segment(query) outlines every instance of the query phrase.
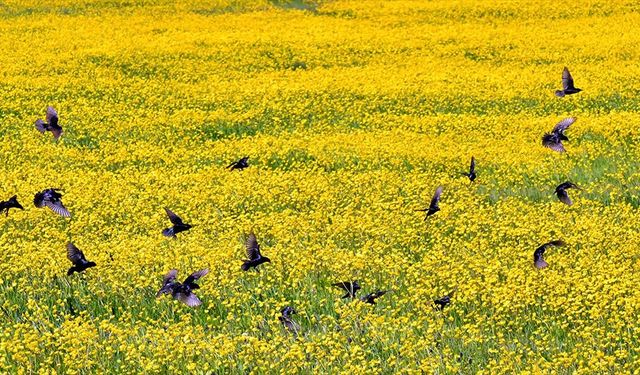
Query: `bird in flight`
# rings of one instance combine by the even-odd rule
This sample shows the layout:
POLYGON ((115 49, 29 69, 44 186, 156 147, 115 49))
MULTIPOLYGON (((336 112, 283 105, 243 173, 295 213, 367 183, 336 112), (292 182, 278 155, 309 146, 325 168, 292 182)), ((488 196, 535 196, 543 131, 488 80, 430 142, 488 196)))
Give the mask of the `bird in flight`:
POLYGON ((291 307, 286 305, 281 311, 281 316, 278 317, 278 319, 283 325, 287 329, 292 332, 296 335, 300 330, 300 325, 292 319, 291 315, 298 313, 291 307))
POLYGON ((347 293, 340 298, 355 298, 357 291, 361 289, 361 287, 358 281, 354 280, 355 281, 350 281, 340 282, 332 284, 332 286, 338 287, 342 289, 347 293))
POLYGON ((165 208, 166 213, 173 226, 168 228, 165 228, 162 232, 163 235, 169 237, 173 237, 175 238, 178 233, 186 231, 192 228, 192 225, 184 223, 180 217, 167 208, 165 208))
POLYGON ((69 212, 64 206, 61 201, 62 194, 58 193, 62 189, 53 188, 45 189, 44 191, 36 193, 34 197, 34 205, 39 208, 46 206, 53 211, 59 215, 66 217, 71 217, 71 214, 69 212))
POLYGON ((545 268, 549 265, 544 259, 544 254, 547 248, 552 246, 557 247, 561 246, 565 246, 565 242, 561 240, 556 240, 544 244, 537 248, 534 252, 533 256, 534 260, 534 264, 536 268, 541 269, 545 268))
POLYGON ((475 169, 476 161, 475 163, 475 159, 472 155, 469 171, 469 173, 464 173, 464 175, 468 177, 471 182, 472 182, 476 179, 477 175, 475 169))
POLYGON ((424 209, 419 209, 415 211, 427 212, 424 220, 425 220, 430 216, 440 211, 439 204, 440 197, 442 193, 444 187, 440 186, 436 189, 436 190, 428 207, 424 209))
POLYGON ((388 292, 387 290, 379 290, 368 294, 367 295, 360 298, 361 301, 367 303, 374 305, 376 304, 375 300, 388 292))
POLYGON ((41 119, 37 119, 35 122, 35 126, 41 133, 45 133, 45 131, 51 131, 51 132, 56 140, 61 136, 63 132, 62 127, 58 125, 58 116, 57 112, 53 107, 49 106, 46 113, 46 122, 41 119))
POLYGON ((437 309, 440 310, 444 309, 444 307, 448 306, 451 302, 451 298, 453 298, 454 294, 457 290, 456 286, 451 292, 444 296, 434 300, 437 309))
POLYGON ((14 195, 14 196, 10 198, 6 201, 0 201, 0 213, 5 212, 6 216, 8 216, 9 210, 10 208, 14 208, 24 210, 23 206, 17 201, 17 195, 14 195))
POLYGON ((564 133, 565 130, 569 128, 577 119, 576 117, 570 117, 562 120, 556 124, 551 133, 545 133, 542 138, 542 142, 543 146, 547 147, 555 151, 562 152, 566 152, 566 151, 561 141, 568 141, 568 139, 564 133))
POLYGON ((260 248, 255 235, 252 231, 246 239, 245 244, 247 256, 250 259, 243 261, 241 268, 243 271, 247 271, 251 268, 255 268, 257 271, 257 266, 266 262, 270 262, 270 259, 266 257, 261 255, 260 248))
POLYGON ((165 294, 171 294, 173 298, 185 304, 190 307, 196 307, 202 304, 201 300, 192 291, 201 287, 194 282, 209 273, 209 269, 204 269, 193 273, 186 278, 183 283, 176 281, 176 278, 178 271, 172 268, 164 277, 161 289, 157 292, 156 297, 157 298, 165 294))
POLYGON ((248 161, 249 157, 245 156, 237 161, 232 162, 231 164, 226 167, 227 169, 234 170, 236 169, 241 170, 248 167, 249 166, 248 161))
POLYGON ((67 245, 67 257, 74 265, 68 270, 67 275, 71 275, 75 272, 79 273, 91 267, 95 267, 96 263, 91 261, 87 261, 82 251, 73 244, 70 241, 67 245))
POLYGON ((560 201, 565 204, 571 206, 573 203, 570 198, 566 190, 570 188, 575 188, 579 190, 581 189, 576 185, 571 182, 567 181, 557 186, 555 190, 555 193, 560 201))
POLYGON ((577 93, 583 90, 574 86, 574 81, 567 67, 564 67, 562 75, 562 83, 563 89, 554 91, 557 97, 564 97, 565 95, 569 95, 577 93))

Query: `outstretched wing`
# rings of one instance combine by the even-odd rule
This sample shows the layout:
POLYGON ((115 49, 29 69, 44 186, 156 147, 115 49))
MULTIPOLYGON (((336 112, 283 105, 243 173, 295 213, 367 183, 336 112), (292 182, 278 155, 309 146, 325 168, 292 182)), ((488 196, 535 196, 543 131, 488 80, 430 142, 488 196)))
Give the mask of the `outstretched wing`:
POLYGON ((163 278, 163 286, 173 282, 177 279, 176 278, 178 271, 175 269, 171 269, 163 278))
POLYGON ((562 120, 558 123, 555 126, 553 130, 554 133, 561 133, 565 131, 568 127, 574 123, 577 119, 576 117, 570 117, 562 120))
POLYGON ((186 294, 181 292, 179 292, 175 294, 175 299, 176 299, 190 307, 196 307, 202 304, 201 300, 195 295, 196 294, 190 293, 186 294))
POLYGON ((572 202, 566 190, 562 189, 559 189, 557 192, 558 199, 563 203, 570 206, 571 204, 572 206, 572 202))
POLYGON ((69 242, 67 245, 67 257, 74 265, 81 264, 87 261, 82 251, 73 244, 74 243, 69 242))
POLYGON ((205 269, 194 272, 185 279, 184 284, 185 285, 189 285, 200 278, 208 274, 209 273, 209 269, 205 269))
POLYGON ((71 217, 71 215, 69 211, 65 208, 61 201, 59 201, 53 202, 49 200, 45 200, 44 203, 46 206, 59 215, 65 217, 71 217))
POLYGON ((34 124, 36 129, 42 133, 44 133, 46 130, 46 126, 44 121, 40 119, 37 119, 34 124))
POLYGON ((250 233, 246 239, 245 244, 247 256, 250 260, 256 260, 260 258, 261 256, 260 251, 260 247, 257 241, 257 239, 254 233, 250 233))
POLYGON ((441 186, 439 186, 436 190, 433 196, 430 204, 430 208, 434 208, 438 207, 438 203, 440 199, 441 193, 442 195, 443 187, 441 186))
POLYGON ((473 174, 475 171, 475 159, 472 155, 470 166, 470 172, 468 173, 473 174))
POLYGON ((564 67, 562 77, 562 81, 563 89, 566 90, 570 89, 574 89, 574 81, 567 67, 564 67))
POLYGON ((165 210, 168 217, 172 224, 177 225, 183 225, 183 222, 181 218, 177 215, 167 208, 165 206, 165 210))
POLYGON ((46 116, 46 121, 52 126, 57 126, 58 122, 58 116, 57 111, 52 107, 50 105, 47 109, 46 116))

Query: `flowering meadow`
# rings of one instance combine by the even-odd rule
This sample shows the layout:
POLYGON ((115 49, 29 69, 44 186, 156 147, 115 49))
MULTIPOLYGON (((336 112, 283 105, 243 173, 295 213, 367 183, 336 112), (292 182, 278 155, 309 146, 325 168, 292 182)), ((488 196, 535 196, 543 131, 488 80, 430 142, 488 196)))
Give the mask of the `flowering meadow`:
POLYGON ((640 3, 631 0, 591 1, 405 1, 215 0, 211 1, 127 0, 0 0, 0 201, 15 195, 25 208, 0 217, 0 372, 31 374, 282 373, 389 374, 638 373, 640 366, 640 94, 640 3), (165 273, 176 268, 180 281, 196 270, 209 268, 196 293, 203 305, 192 308, 168 296, 155 298, 165 273), (48 188, 60 188, 71 219, 33 205, 33 194, 48 188), (565 117, 578 118, 566 132, 565 154, 542 146, 541 137, 565 117), (245 237, 253 231, 270 262, 244 273, 245 237), (358 279, 361 295, 388 289, 373 305, 346 298, 332 283, 358 279), (58 140, 33 128, 50 105, 57 109, 64 132, 58 140), (66 243, 73 242, 97 266, 69 276, 66 243), (174 239, 161 235, 168 222, 165 206, 194 226, 174 239), (567 246, 547 248, 545 269, 535 269, 532 254, 539 245, 561 239, 567 246), (582 92, 557 98, 565 65, 582 92), (582 188, 569 190, 574 205, 563 205, 554 194, 555 186, 567 180, 582 188), (440 211, 424 220, 424 210, 438 186, 443 186, 440 211), (278 319, 284 306, 292 306, 299 331, 291 332, 278 319), (249 155, 249 168, 229 171, 228 164, 249 155), (433 301, 455 290, 450 305, 438 310, 433 301), (465 176, 474 155, 478 178, 473 183, 465 176))

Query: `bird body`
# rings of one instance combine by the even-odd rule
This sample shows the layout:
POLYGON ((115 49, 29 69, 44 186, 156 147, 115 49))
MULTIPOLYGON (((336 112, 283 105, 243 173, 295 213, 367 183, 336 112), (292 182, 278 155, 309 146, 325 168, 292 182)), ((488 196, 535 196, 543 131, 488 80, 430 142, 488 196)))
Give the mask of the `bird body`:
POLYGON ((49 106, 46 113, 46 122, 41 119, 37 119, 34 125, 35 125, 36 129, 43 133, 50 130, 56 140, 61 136, 63 132, 62 127, 58 123, 58 116, 57 112, 53 107, 49 106))
POLYGON ((260 248, 254 233, 250 233, 245 242, 246 252, 249 259, 244 261, 241 267, 242 271, 247 271, 251 268, 255 268, 257 270, 257 266, 266 262, 270 262, 270 259, 266 257, 261 255, 260 248))
POLYGON ((167 208, 165 208, 166 213, 168 217, 173 225, 172 227, 166 228, 162 231, 163 235, 169 237, 173 237, 175 238, 178 233, 186 231, 192 228, 192 225, 184 223, 180 217, 167 208))
POLYGON ((340 282, 332 284, 332 286, 334 286, 338 287, 342 289, 347 293, 340 298, 355 298, 357 291, 361 289, 361 287, 357 279, 353 281, 350 281, 340 282))
POLYGON ((556 90, 555 95, 558 97, 564 97, 565 95, 569 95, 577 93, 583 90, 579 88, 575 88, 574 81, 567 67, 564 67, 562 76, 562 80, 563 90, 556 90))
POLYGON ((544 259, 544 254, 547 248, 553 246, 565 246, 564 241, 560 240, 556 240, 544 244, 538 247, 534 252, 533 259, 534 257, 534 266, 539 269, 547 268, 548 264, 544 259))
POLYGON ((14 208, 24 210, 23 206, 17 201, 17 195, 14 195, 14 196, 10 198, 6 201, 0 201, 0 213, 5 212, 6 216, 8 216, 9 210, 10 208, 14 208))
POLYGON ((75 272, 79 273, 91 267, 95 267, 96 263, 86 259, 82 251, 73 244, 70 241, 67 245, 67 257, 74 265, 68 270, 67 275, 71 275, 75 272))
POLYGON ((579 187, 571 182, 567 181, 557 186, 555 190, 555 193, 560 201, 565 204, 569 206, 573 204, 566 190, 570 188, 573 188, 580 189, 579 187))
POLYGON ((228 169, 233 170, 238 169, 236 170, 241 170, 248 167, 248 160, 249 158, 250 157, 246 156, 237 161, 232 162, 231 164, 227 166, 228 169))
POLYGON ((561 141, 568 141, 568 139, 564 133, 565 130, 576 121, 577 117, 570 117, 562 120, 556 124, 553 130, 549 133, 545 133, 542 138, 542 142, 543 146, 547 147, 555 151, 562 152, 566 151, 561 141))
POLYGON ((278 317, 278 319, 283 325, 287 329, 297 335, 300 330, 300 325, 292 319, 291 315, 298 313, 291 307, 286 305, 281 311, 281 316, 278 317))
POLYGON ((46 206, 53 211, 59 215, 66 217, 71 217, 71 215, 67 209, 64 206, 61 201, 62 194, 58 193, 61 189, 51 188, 49 189, 45 189, 44 191, 36 193, 34 197, 34 205, 39 208, 46 206))
POLYGON ((370 293, 365 296, 360 298, 361 301, 367 303, 374 305, 376 304, 375 300, 388 292, 387 290, 379 290, 374 292, 370 293))
POLYGON ((440 197, 442 193, 444 187, 440 186, 439 186, 436 190, 434 194, 430 203, 430 206, 424 209, 419 209, 415 211, 427 212, 424 220, 425 220, 430 216, 440 211, 439 204, 440 197))
POLYGON ((457 286, 456 288, 446 295, 435 300, 434 299, 435 306, 436 304, 437 309, 441 310, 443 309, 451 303, 451 299, 454 295, 457 290, 457 286))
POLYGON ((192 291, 201 287, 194 282, 206 275, 209 271, 207 268, 193 273, 186 278, 183 283, 176 281, 178 271, 174 269, 168 272, 164 277, 161 289, 156 293, 156 299, 164 294, 171 294, 173 298, 185 304, 190 307, 195 307, 201 305, 201 301, 192 291))

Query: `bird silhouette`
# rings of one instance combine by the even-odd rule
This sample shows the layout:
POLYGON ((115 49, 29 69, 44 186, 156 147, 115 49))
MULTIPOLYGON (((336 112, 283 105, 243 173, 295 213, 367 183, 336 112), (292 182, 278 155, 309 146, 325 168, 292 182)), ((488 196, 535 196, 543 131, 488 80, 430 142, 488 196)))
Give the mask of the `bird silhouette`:
POLYGON ((468 177, 471 182, 472 182, 476 179, 477 175, 475 169, 476 161, 475 163, 475 159, 472 155, 469 171, 469 173, 464 173, 464 175, 468 177))
POLYGON ((161 289, 157 292, 156 297, 157 298, 165 294, 171 294, 173 298, 185 304, 190 307, 195 307, 202 304, 201 300, 192 291, 201 287, 194 282, 209 273, 209 269, 204 269, 193 273, 186 278, 183 283, 176 281, 178 270, 172 269, 164 276, 161 289))
POLYGON ((281 310, 281 314, 278 318, 285 328, 297 335, 300 330, 300 325, 292 319, 291 315, 297 313, 292 307, 286 306, 281 310))
POLYGON ((75 272, 81 272, 91 267, 95 267, 96 263, 91 261, 87 261, 82 251, 73 244, 70 241, 67 245, 67 257, 74 265, 68 270, 67 275, 71 275, 75 272))
POLYGON ((577 93, 583 90, 574 86, 574 81, 567 67, 564 67, 562 75, 562 83, 563 89, 554 91, 557 97, 564 97, 565 95, 569 95, 577 93))
POLYGON ((567 181, 557 186, 555 190, 555 194, 556 194, 559 200, 567 205, 571 206, 573 203, 570 198, 566 190, 570 188, 575 188, 579 190, 581 189, 576 185, 571 182, 567 181))
POLYGON ((162 232, 163 235, 169 237, 173 237, 175 238, 178 233, 186 231, 192 228, 192 225, 184 223, 180 217, 167 208, 165 208, 166 213, 173 226, 168 228, 165 228, 162 232))
POLYGON ((357 279, 353 281, 350 281, 340 282, 332 284, 332 286, 338 287, 342 289, 347 293, 340 298, 355 298, 357 291, 361 289, 361 287, 357 279))
POLYGON ((50 130, 56 140, 61 136, 63 132, 62 127, 58 125, 58 115, 56 111, 53 107, 49 106, 46 113, 46 123, 41 119, 37 119, 35 122, 36 129, 43 133, 50 130))
POLYGON ((444 309, 444 307, 448 306, 451 302, 451 297, 452 299, 454 295, 457 290, 456 286, 451 292, 444 296, 434 300, 434 304, 435 304, 437 309, 440 310, 444 309))
POLYGON ((266 257, 261 255, 260 248, 255 235, 252 231, 246 239, 245 244, 247 256, 250 259, 243 261, 241 268, 243 271, 247 271, 251 268, 255 268, 257 271, 257 266, 266 262, 270 262, 270 259, 266 257))
POLYGON ((241 170, 248 167, 249 166, 248 161, 249 157, 245 156, 237 161, 232 162, 231 164, 226 167, 227 169, 234 170, 236 169, 241 170))
POLYGON ((376 304, 375 300, 388 292, 387 290, 379 290, 368 294, 367 295, 360 298, 361 301, 367 303, 374 305, 376 304))
POLYGON ((23 206, 17 201, 17 195, 14 195, 14 196, 10 198, 6 201, 0 201, 0 213, 5 212, 5 213, 7 217, 9 213, 9 209, 14 208, 24 210, 23 206))
POLYGON ((415 211, 427 212, 424 220, 425 220, 430 216, 440 211, 439 204, 440 197, 442 193, 444 187, 440 186, 436 189, 436 190, 428 207, 424 209, 419 209, 415 211))
POLYGON ((36 193, 34 197, 34 205, 39 208, 46 206, 53 211, 59 215, 66 217, 71 217, 71 215, 67 209, 63 205, 61 200, 62 194, 58 193, 62 189, 53 188, 45 189, 44 191, 36 193))
POLYGON ((544 254, 547 248, 552 246, 557 247, 561 246, 565 246, 565 242, 561 240, 556 240, 544 244, 537 248, 534 252, 533 256, 534 260, 534 264, 536 268, 541 269, 545 268, 549 265, 544 259, 544 254))
POLYGON ((561 141, 568 141, 568 139, 564 133, 565 130, 569 128, 577 119, 576 117, 570 117, 564 119, 557 123, 551 133, 545 133, 542 138, 542 142, 543 146, 547 147, 555 151, 562 152, 566 151, 561 141))

